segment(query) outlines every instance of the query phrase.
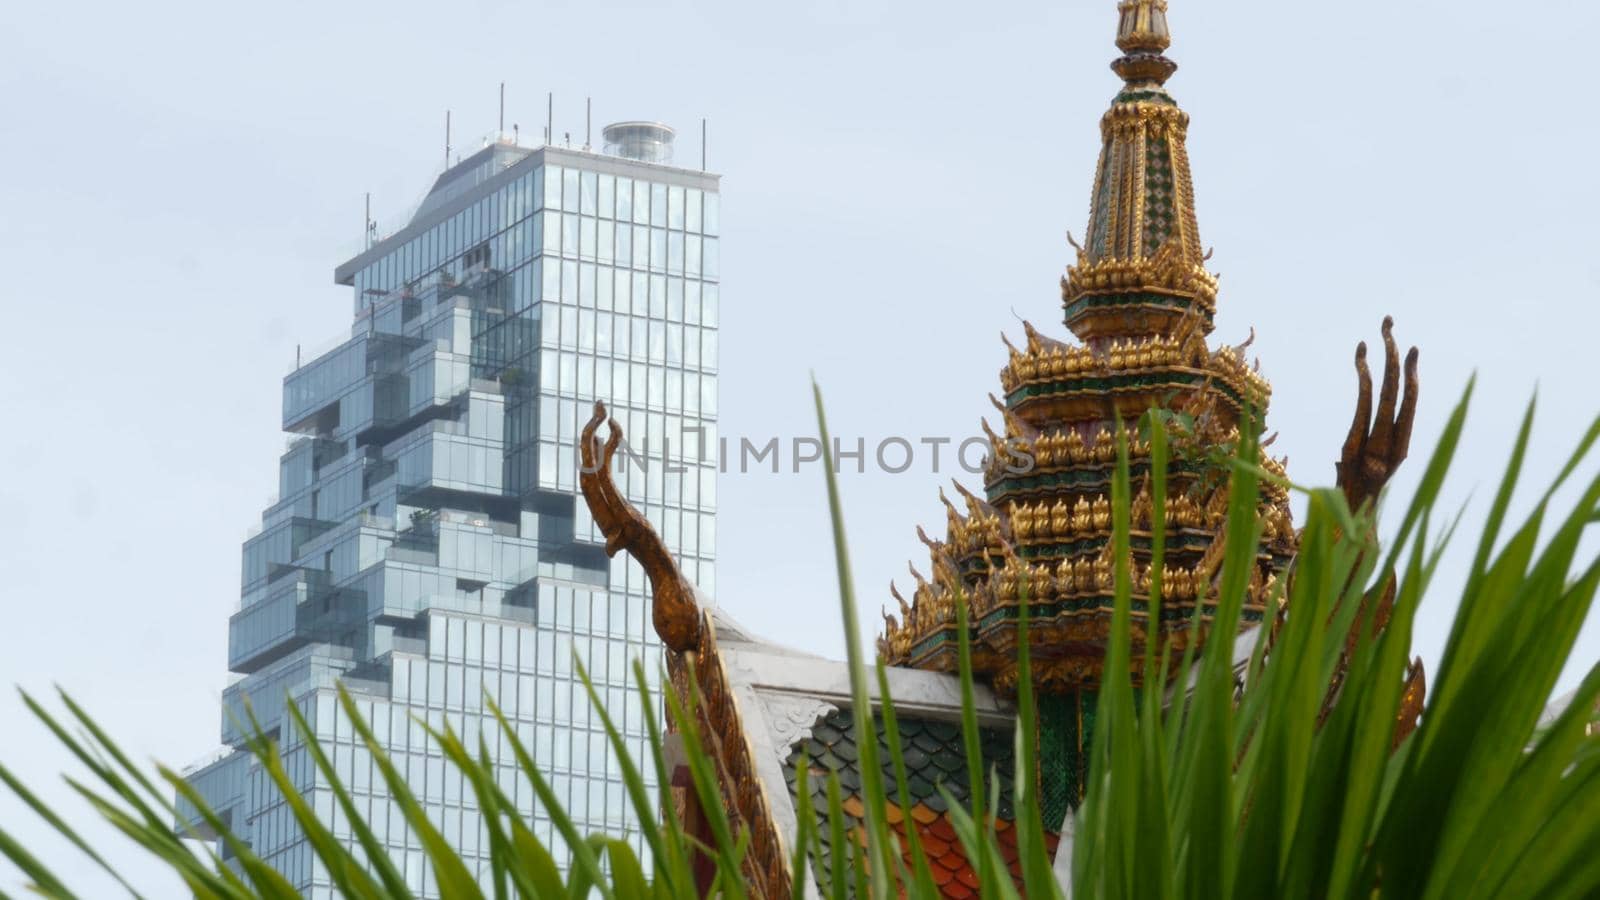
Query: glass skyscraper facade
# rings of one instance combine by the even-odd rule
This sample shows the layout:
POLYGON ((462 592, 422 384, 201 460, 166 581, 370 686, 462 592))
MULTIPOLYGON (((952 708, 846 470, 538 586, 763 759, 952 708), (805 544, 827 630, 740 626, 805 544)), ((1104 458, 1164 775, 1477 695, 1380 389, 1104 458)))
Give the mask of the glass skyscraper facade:
MULTIPOLYGON (((188 777, 234 832, 311 898, 332 897, 328 879, 278 792, 247 750, 246 700, 263 730, 276 735, 289 776, 338 836, 355 844, 347 823, 297 735, 284 704, 293 702, 326 748, 341 779, 414 890, 436 897, 433 874, 335 695, 343 683, 442 833, 488 878, 486 838, 469 790, 418 721, 487 739, 500 784, 538 835, 560 846, 483 700, 493 697, 582 829, 621 832, 633 821, 617 766, 572 665, 576 653, 641 761, 648 714, 630 685, 632 661, 641 657, 652 680, 660 670, 642 570, 624 555, 611 561, 577 491, 576 440, 595 400, 604 400, 630 439, 615 478, 703 589, 714 589, 720 209, 717 176, 670 166, 670 130, 644 151, 638 135, 649 123, 629 123, 628 140, 607 154, 496 142, 444 172, 407 225, 336 269, 335 280, 353 290, 354 322, 349 340, 296 368, 283 384, 283 429, 292 436, 280 462, 280 497, 244 544, 241 602, 229 621, 229 667, 238 677, 223 693, 222 751, 188 777)), ((180 803, 181 824, 209 834, 192 809, 180 803)))

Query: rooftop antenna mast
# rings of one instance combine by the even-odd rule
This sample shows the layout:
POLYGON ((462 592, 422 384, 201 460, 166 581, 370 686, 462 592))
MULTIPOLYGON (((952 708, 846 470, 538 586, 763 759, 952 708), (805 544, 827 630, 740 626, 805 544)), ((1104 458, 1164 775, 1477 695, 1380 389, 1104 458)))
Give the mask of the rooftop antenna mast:
POLYGON ((545 144, 549 145, 553 143, 553 91, 547 94, 547 125, 545 131, 545 144))
POLYGON ((499 114, 497 132, 497 136, 503 136, 504 130, 505 98, 505 81, 500 82, 499 97, 499 114))
POLYGON ((586 98, 586 123, 585 140, 583 148, 586 152, 591 150, 592 122, 592 98, 586 98))
POLYGON ((707 119, 702 117, 702 152, 701 169, 703 172, 707 170, 707 119))
POLYGON ((445 167, 447 170, 450 166, 451 140, 451 111, 447 109, 445 124, 445 167))
POLYGON ((371 193, 367 192, 365 196, 364 237, 364 249, 369 248, 373 245, 373 237, 374 227, 371 215, 371 193))

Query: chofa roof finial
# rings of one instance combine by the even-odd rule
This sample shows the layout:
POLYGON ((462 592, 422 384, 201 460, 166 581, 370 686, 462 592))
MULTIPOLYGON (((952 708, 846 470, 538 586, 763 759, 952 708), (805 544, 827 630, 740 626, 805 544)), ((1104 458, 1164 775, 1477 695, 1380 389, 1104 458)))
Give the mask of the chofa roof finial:
POLYGON ((695 599, 693 587, 682 574, 662 540, 647 520, 623 496, 614 483, 610 464, 623 439, 622 427, 614 420, 609 421, 604 403, 596 402, 592 417, 583 430, 580 445, 580 488, 592 516, 606 538, 605 550, 609 557, 623 550, 640 563, 652 585, 652 617, 655 630, 666 647, 680 653, 695 649, 700 640, 701 612, 695 599), (596 434, 602 422, 610 426, 609 438, 603 444, 596 434))

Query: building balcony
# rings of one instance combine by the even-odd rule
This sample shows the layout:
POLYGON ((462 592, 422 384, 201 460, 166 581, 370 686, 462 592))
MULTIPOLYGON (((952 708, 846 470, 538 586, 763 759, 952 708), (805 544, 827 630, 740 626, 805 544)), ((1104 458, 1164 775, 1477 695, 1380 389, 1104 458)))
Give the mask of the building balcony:
POLYGON ((232 671, 243 674, 253 673, 295 651, 314 643, 335 643, 365 622, 366 603, 364 592, 331 586, 326 572, 285 566, 263 599, 239 610, 229 619, 229 666, 232 671))

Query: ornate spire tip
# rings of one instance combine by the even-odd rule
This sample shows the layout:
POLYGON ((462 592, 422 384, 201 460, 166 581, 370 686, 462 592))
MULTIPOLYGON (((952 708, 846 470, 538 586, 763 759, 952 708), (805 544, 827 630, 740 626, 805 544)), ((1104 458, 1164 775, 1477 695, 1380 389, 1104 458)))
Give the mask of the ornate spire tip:
POLYGON ((1119 5, 1120 19, 1117 46, 1126 53, 1160 53, 1168 48, 1171 42, 1166 16, 1168 5, 1166 0, 1121 0, 1119 5))
POLYGON ((1167 21, 1167 0, 1122 0, 1119 4, 1119 26, 1116 44, 1126 54, 1114 62, 1112 68, 1129 83, 1146 82, 1164 83, 1176 71, 1177 65, 1161 54, 1172 44, 1167 21))

